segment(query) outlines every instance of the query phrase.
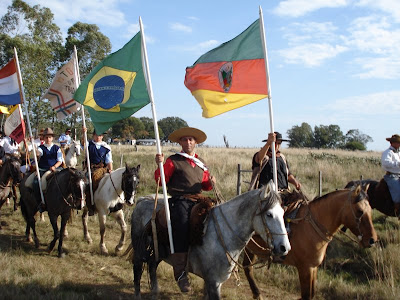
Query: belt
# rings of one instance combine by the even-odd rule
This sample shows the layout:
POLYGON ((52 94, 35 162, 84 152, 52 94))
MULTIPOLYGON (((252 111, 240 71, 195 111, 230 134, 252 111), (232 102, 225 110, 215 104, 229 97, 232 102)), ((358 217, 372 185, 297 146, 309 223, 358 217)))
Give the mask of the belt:
POLYGON ((386 175, 398 175, 399 177, 400 173, 393 173, 388 171, 387 170, 386 175))

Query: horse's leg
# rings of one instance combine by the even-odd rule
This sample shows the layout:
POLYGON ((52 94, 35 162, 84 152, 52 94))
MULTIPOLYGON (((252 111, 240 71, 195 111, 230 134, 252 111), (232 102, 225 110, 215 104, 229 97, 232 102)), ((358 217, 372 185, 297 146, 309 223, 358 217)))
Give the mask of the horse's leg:
POLYGON ((243 263, 244 271, 246 277, 249 283, 253 296, 254 299, 263 299, 254 277, 254 269, 252 265, 256 259, 258 257, 249 251, 245 250, 243 263))
POLYGON ((91 244, 92 242, 92 240, 88 231, 88 210, 86 205, 82 211, 82 219, 83 229, 84 239, 85 239, 87 243, 91 244))
POLYGON ((116 254, 122 250, 125 243, 125 237, 127 229, 127 227, 126 223, 124 219, 124 214, 122 209, 120 210, 119 210, 115 213, 115 217, 117 221, 120 226, 121 230, 121 235, 120 240, 118 244, 115 249, 116 254))
POLYGON ((18 200, 17 197, 17 193, 16 186, 14 185, 12 185, 12 187, 13 197, 12 195, 14 202, 14 210, 15 212, 18 208, 18 204, 20 204, 16 201, 18 200))
POLYGON ((297 266, 300 283, 301 289, 301 299, 303 300, 307 300, 312 299, 312 286, 313 268, 309 267, 299 267, 297 266))
POLYGON ((35 245, 36 248, 39 248, 40 244, 39 240, 36 233, 36 221, 34 217, 34 214, 32 214, 28 219, 28 223, 27 227, 28 235, 29 235, 30 228, 32 228, 33 236, 33 238, 35 245))
POLYGON ((134 285, 134 289, 135 291, 134 296, 136 300, 140 300, 141 298, 141 285, 140 287, 141 278, 143 270, 143 261, 139 253, 138 252, 140 251, 134 251, 133 264, 134 285))
POLYGON ((61 225, 59 238, 58 251, 58 257, 61 258, 65 257, 65 254, 63 250, 63 240, 65 236, 66 226, 67 222, 70 217, 71 213, 71 210, 67 210, 69 211, 64 213, 61 215, 61 225))
POLYGON ((49 245, 47 250, 49 254, 54 248, 55 244, 60 237, 60 234, 58 229, 57 220, 58 216, 49 214, 49 218, 52 226, 53 228, 53 235, 54 235, 53 239, 49 245))
POLYGON ((102 213, 99 212, 98 215, 99 219, 100 233, 100 248, 101 254, 106 255, 108 254, 108 251, 104 242, 105 231, 106 227, 105 228, 106 220, 106 215, 102 213))
POLYGON ((217 300, 221 299, 220 297, 220 293, 221 283, 219 283, 215 281, 205 280, 204 285, 205 283, 205 292, 207 292, 208 293, 204 295, 205 297, 206 298, 210 300, 217 300))
POLYGON ((43 222, 45 222, 45 218, 44 213, 40 213, 40 220, 43 222))
POLYGON ((158 285, 157 274, 156 273, 159 262, 156 262, 153 256, 148 263, 148 267, 150 280, 150 284, 152 297, 154 299, 158 299, 159 289, 158 285))
POLYGON ((312 273, 312 277, 311 294, 311 298, 314 298, 316 290, 317 274, 318 269, 316 266, 314 269, 313 267, 312 273))

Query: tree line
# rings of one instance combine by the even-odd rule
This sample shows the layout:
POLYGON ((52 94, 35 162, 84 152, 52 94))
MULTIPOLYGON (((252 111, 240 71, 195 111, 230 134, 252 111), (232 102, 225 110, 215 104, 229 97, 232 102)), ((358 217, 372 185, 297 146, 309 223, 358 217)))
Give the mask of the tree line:
POLYGON ((335 149, 358 150, 367 150, 366 143, 374 141, 371 137, 363 133, 357 129, 351 129, 345 135, 343 133, 338 125, 326 125, 314 126, 314 131, 308 123, 304 122, 299 126, 294 126, 286 132, 290 140, 289 147, 296 148, 326 148, 335 149))

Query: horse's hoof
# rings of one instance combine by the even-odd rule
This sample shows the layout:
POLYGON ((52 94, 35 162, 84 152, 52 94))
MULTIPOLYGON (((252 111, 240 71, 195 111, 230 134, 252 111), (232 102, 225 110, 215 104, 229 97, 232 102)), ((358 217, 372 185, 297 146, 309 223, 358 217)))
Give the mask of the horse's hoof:
POLYGON ((92 244, 93 241, 90 236, 86 236, 88 237, 85 237, 85 239, 88 244, 92 244))
POLYGON ((58 258, 65 258, 66 254, 63 252, 64 253, 59 253, 58 256, 58 258))
POLYGON ((1 227, 2 226, 8 226, 8 223, 5 221, 1 221, 0 224, 0 229, 1 227))
POLYGON ((100 250, 101 254, 102 255, 103 255, 107 256, 109 253, 107 249, 108 248, 103 247, 102 246, 100 250))
POLYGON ((119 247, 121 246, 116 246, 115 249, 116 254, 120 253, 123 249, 123 246, 119 247))
POLYGON ((34 242, 33 241, 32 236, 31 238, 30 236, 26 238, 26 241, 30 243, 34 242))
POLYGON ((35 240, 34 242, 35 244, 35 248, 37 248, 38 249, 40 245, 39 240, 35 240))

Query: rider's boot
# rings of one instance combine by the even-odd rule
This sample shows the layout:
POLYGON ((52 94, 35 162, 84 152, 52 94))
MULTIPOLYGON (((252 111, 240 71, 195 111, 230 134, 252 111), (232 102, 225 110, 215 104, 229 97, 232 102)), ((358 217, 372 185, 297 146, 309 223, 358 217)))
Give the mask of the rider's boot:
POLYGON ((188 276, 187 277, 186 266, 188 253, 173 253, 175 254, 171 254, 171 260, 174 272, 174 276, 181 291, 181 292, 186 293, 190 292, 192 290, 190 284, 188 276))

